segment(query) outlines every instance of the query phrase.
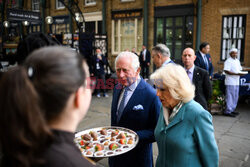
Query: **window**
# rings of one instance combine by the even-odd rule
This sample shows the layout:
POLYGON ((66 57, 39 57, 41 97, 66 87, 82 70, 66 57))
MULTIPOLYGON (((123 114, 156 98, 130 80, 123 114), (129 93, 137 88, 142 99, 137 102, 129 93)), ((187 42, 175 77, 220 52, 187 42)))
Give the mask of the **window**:
POLYGON ((193 16, 178 16, 174 17, 170 16, 172 17, 162 17, 156 18, 155 29, 155 43, 164 43, 170 49, 171 55, 172 60, 173 60, 177 63, 181 63, 181 60, 182 50, 187 47, 193 47, 193 16))
POLYGON ((142 18, 128 18, 130 19, 126 19, 112 20, 112 54, 118 54, 119 52, 127 50, 127 49, 130 50, 134 47, 138 50, 136 51, 139 52, 142 45, 143 39, 143 23, 142 18))
POLYGON ((32 0, 32 10, 35 11, 39 11, 40 9, 40 0, 32 0))
POLYGON ((96 5, 96 0, 85 0, 85 6, 89 6, 96 5))
POLYGON ((229 55, 229 50, 232 48, 237 48, 238 50, 238 58, 240 61, 244 61, 244 50, 245 40, 246 20, 246 15, 231 15, 229 16, 223 16, 222 19, 223 23, 222 24, 222 31, 221 50, 221 60, 223 61, 227 60, 226 59, 229 55))
POLYGON ((62 2, 61 2, 58 0, 56 0, 56 9, 64 9, 65 7, 62 2))

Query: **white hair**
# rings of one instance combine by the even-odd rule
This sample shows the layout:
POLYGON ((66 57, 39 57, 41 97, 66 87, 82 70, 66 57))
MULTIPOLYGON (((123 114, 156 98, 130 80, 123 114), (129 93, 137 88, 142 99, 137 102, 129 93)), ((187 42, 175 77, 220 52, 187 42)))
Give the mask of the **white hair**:
POLYGON ((162 87, 166 86, 170 93, 170 94, 174 99, 182 101, 185 103, 193 99, 194 97, 195 92, 195 88, 190 81, 190 80, 186 72, 182 66, 172 63, 171 63, 166 66, 162 67, 154 72, 150 77, 155 83, 156 86, 162 87))
POLYGON ((133 53, 128 51, 124 51, 124 52, 119 53, 115 60, 115 68, 116 70, 116 65, 118 60, 123 57, 130 58, 132 63, 132 66, 136 72, 137 70, 140 66, 139 60, 138 56, 133 53))

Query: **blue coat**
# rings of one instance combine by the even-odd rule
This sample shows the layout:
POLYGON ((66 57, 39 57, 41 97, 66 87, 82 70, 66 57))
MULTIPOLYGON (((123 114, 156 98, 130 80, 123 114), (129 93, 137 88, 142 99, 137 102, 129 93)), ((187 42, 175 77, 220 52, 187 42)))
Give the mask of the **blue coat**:
POLYGON ((115 157, 109 158, 109 163, 110 167, 152 167, 153 163, 152 144, 155 140, 154 135, 154 130, 156 126, 160 110, 161 104, 160 100, 156 95, 155 90, 141 78, 141 80, 134 91, 126 106, 125 107, 119 122, 117 124, 116 119, 117 118, 116 114, 119 97, 121 92, 121 88, 120 84, 116 85, 113 92, 113 96, 111 112, 111 126, 118 126, 128 128, 135 131, 139 137, 139 142, 137 146, 132 150, 127 153, 115 157), (140 105, 144 106, 142 110, 135 110, 134 106, 140 105))
POLYGON ((212 121, 212 117, 210 113, 202 108, 202 106, 193 100, 183 105, 179 111, 175 116, 168 126, 165 125, 165 120, 162 111, 161 111, 155 132, 155 137, 157 142, 159 153, 156 163, 156 167, 218 167, 219 157, 218 149, 214 135, 214 131, 212 121))
MULTIPOLYGON (((196 58, 195 62, 194 62, 196 66, 197 66, 206 70, 207 70, 206 67, 205 63, 201 54, 200 55, 200 51, 197 51, 196 54, 197 57, 196 58)), ((213 67, 210 54, 206 54, 207 61, 209 65, 209 71, 208 69, 209 76, 211 76, 212 78, 213 74, 213 67)))

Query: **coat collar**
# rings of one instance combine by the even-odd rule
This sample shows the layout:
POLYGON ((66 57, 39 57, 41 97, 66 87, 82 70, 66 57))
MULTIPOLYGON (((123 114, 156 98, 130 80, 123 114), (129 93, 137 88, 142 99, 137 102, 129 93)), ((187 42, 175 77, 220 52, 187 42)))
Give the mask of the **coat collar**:
MULTIPOLYGON (((189 103, 190 103, 190 101, 188 102, 183 104, 183 105, 180 109, 178 113, 177 113, 173 119, 169 124, 169 125, 165 127, 163 125, 162 130, 166 130, 166 131, 174 126, 179 123, 182 122, 185 116, 186 112, 186 104, 189 103)), ((166 126, 165 122, 164 123, 166 126)))

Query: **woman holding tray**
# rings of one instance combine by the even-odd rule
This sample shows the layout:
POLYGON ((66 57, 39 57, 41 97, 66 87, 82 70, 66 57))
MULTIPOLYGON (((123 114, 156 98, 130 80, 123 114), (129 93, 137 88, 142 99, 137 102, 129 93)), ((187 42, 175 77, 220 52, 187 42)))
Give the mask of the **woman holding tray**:
POLYGON ((3 155, 1 164, 4 166, 12 167, 55 166, 66 167, 89 166, 93 166, 90 162, 83 158, 81 153, 74 143, 74 133, 78 124, 85 115, 89 107, 91 99, 91 91, 87 87, 88 68, 85 62, 79 54, 67 48, 61 47, 46 47, 32 52, 20 67, 18 66, 8 71, 2 76, 0 84, 0 146, 3 155))

